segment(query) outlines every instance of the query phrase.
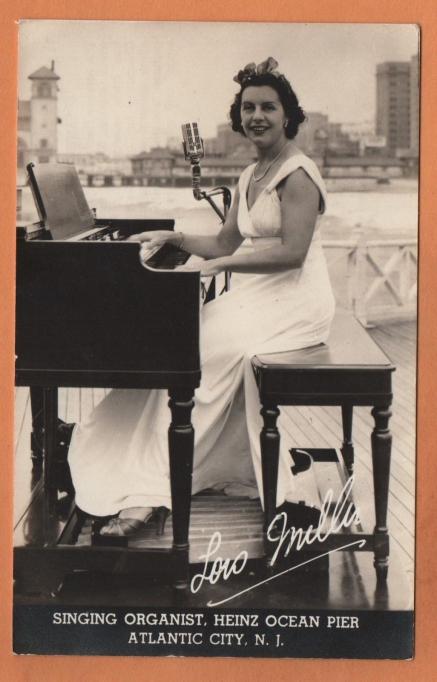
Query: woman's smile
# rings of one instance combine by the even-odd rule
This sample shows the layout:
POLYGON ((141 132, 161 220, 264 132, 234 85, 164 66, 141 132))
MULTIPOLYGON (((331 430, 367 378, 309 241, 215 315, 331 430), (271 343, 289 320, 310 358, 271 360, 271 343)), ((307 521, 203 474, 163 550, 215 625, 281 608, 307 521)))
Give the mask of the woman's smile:
POLYGON ((254 125, 249 127, 251 128, 251 129, 255 135, 261 135, 267 131, 269 127, 265 126, 254 125))

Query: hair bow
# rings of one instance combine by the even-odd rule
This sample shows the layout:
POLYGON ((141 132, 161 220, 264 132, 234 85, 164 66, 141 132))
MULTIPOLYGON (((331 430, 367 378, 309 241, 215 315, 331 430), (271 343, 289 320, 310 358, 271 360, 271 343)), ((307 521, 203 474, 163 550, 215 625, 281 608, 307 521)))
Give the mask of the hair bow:
POLYGON ((248 64, 234 76, 233 80, 241 85, 247 80, 256 75, 271 74, 277 77, 281 75, 276 69, 278 62, 272 57, 271 57, 257 65, 253 62, 248 64))

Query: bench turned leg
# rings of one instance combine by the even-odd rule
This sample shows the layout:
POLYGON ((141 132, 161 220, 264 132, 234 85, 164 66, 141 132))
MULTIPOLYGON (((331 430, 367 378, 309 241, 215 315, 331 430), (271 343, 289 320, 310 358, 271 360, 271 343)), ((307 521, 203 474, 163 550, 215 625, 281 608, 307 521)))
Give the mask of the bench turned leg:
POLYGON ((278 406, 263 404, 261 412, 264 422, 260 437, 263 487, 264 509, 264 520, 265 548, 268 562, 270 556, 273 552, 273 548, 269 548, 269 543, 266 536, 267 530, 276 513, 276 503, 278 471, 280 436, 277 426, 277 419, 280 413, 278 406))
POLYGON ((343 437, 343 441, 341 450, 344 462, 349 476, 353 475, 354 465, 354 448, 352 438, 353 407, 352 405, 351 405, 342 405, 342 417, 343 437))
POLYGON ((168 435, 169 445, 170 476, 172 504, 174 580, 174 587, 181 590, 188 588, 189 572, 189 526, 191 502, 193 460, 194 446, 194 430, 191 420, 191 412, 194 405, 193 396, 193 391, 181 390, 170 390, 169 395, 169 405, 172 417, 168 435))
POLYGON ((387 516, 389 485, 390 465, 392 437, 388 426, 391 415, 390 405, 379 407, 373 407, 372 414, 375 422, 375 426, 371 436, 375 506, 375 516, 376 522, 374 532, 374 563, 378 582, 385 582, 387 577, 389 552, 389 538, 387 524, 387 516))

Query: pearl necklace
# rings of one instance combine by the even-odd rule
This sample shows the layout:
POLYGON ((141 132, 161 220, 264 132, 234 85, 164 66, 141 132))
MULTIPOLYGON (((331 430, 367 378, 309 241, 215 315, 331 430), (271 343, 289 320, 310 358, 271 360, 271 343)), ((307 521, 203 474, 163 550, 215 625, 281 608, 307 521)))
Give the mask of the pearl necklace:
POLYGON ((258 182, 264 178, 267 173, 278 159, 281 155, 288 143, 288 139, 287 141, 280 150, 279 152, 270 163, 266 168, 262 174, 258 177, 255 176, 255 169, 258 164, 258 161, 257 163, 254 167, 252 173, 253 181, 258 182))

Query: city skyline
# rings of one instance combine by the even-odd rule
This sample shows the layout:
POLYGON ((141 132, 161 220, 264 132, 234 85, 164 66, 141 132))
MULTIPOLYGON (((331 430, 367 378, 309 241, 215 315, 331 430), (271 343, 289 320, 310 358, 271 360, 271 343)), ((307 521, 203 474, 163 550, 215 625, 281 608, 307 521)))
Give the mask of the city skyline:
POLYGON ((226 121, 229 106, 238 87, 232 80, 233 75, 249 61, 259 62, 271 55, 278 59, 280 71, 288 76, 305 110, 325 113, 331 121, 351 124, 375 119, 375 73, 377 64, 386 61, 409 61, 418 51, 418 28, 412 25, 302 24, 234 24, 217 23, 44 21, 20 22, 19 51, 19 98, 26 100, 30 95, 28 76, 42 66, 50 67, 51 60, 55 60, 55 71, 59 75, 58 114, 62 121, 58 128, 58 152, 106 153, 111 156, 133 155, 155 146, 166 145, 168 138, 179 136, 181 123, 190 120, 198 121, 203 138, 215 136, 217 125, 226 121))

